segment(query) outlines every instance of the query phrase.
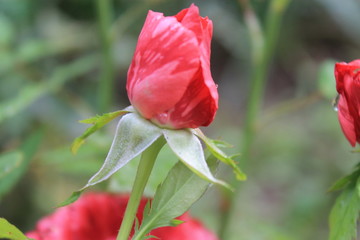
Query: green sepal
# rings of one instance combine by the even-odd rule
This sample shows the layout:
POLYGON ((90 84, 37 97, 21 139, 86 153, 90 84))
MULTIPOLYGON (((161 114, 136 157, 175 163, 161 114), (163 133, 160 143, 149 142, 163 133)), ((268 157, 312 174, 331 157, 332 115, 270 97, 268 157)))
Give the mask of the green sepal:
MULTIPOLYGON (((136 112, 127 112, 129 113, 119 120, 111 147, 107 156, 101 168, 95 175, 91 177, 87 184, 79 190, 72 193, 70 197, 59 205, 59 207, 65 206, 74 202, 77 200, 85 189, 91 186, 101 182, 107 179, 130 161, 139 155, 161 136, 161 129, 147 120, 138 115, 136 112)), ((88 122, 92 122, 94 120, 89 118, 88 122)))
POLYGON ((193 133, 190 129, 173 130, 167 129, 162 129, 163 134, 169 146, 172 150, 178 157, 189 169, 195 173, 200 177, 212 183, 217 184, 232 190, 231 186, 225 182, 215 178, 211 172, 205 160, 204 153, 200 141, 193 133))
POLYGON ((76 154, 78 150, 85 141, 87 137, 88 137, 95 132, 114 119, 118 117, 134 111, 134 110, 131 105, 123 110, 107 113, 79 121, 81 123, 89 124, 93 124, 94 125, 90 127, 85 130, 85 131, 81 136, 76 138, 73 142, 71 146, 71 150, 73 154, 76 154))
MULTIPOLYGON (((234 146, 232 144, 228 143, 225 141, 220 140, 216 139, 212 139, 212 141, 217 147, 222 148, 233 148, 234 146)), ((196 128, 195 131, 197 130, 196 128)), ((199 128, 198 130, 200 130, 199 128)))
POLYGON ((28 238, 16 227, 10 223, 5 219, 4 218, 0 218, 0 239, 19 240, 28 240, 31 238, 28 238))
POLYGON ((126 164, 144 151, 161 136, 161 129, 149 121, 143 118, 135 112, 128 114, 121 118, 115 132, 115 136, 108 154, 101 168, 88 182, 81 190, 101 182, 107 179, 126 164))
MULTIPOLYGON (((212 183, 221 185, 231 190, 234 190, 227 183, 214 177, 209 168, 205 160, 204 153, 200 141, 191 129, 172 130, 161 128, 154 124, 150 121, 145 119, 130 107, 124 110, 85 120, 82 122, 95 124, 92 128, 88 129, 80 139, 84 139, 99 128, 112 119, 122 114, 129 113, 122 117, 119 121, 110 150, 101 168, 88 182, 83 188, 76 192, 67 200, 61 205, 68 204, 76 200, 83 190, 91 186, 101 182, 107 179, 113 174, 120 169, 150 146, 154 142, 163 135, 170 148, 190 170, 200 177, 212 183)), ((215 143, 203 136, 211 148, 213 155, 233 166, 236 171, 238 178, 245 179, 245 176, 236 165, 231 158, 225 155, 221 150, 217 148, 215 143)), ((221 146, 229 146, 220 141, 221 146)))
MULTIPOLYGON (((218 159, 231 167, 232 167, 234 173, 237 179, 241 181, 246 181, 247 177, 232 158, 228 156, 221 150, 217 147, 217 141, 211 139, 207 137, 202 133, 200 129, 192 129, 192 132, 197 136, 204 142, 211 153, 218 159)), ((222 145, 224 145, 224 142, 221 142, 222 145)))
MULTIPOLYGON (((159 185, 153 200, 151 203, 151 208, 145 208, 143 221, 141 227, 135 234, 132 240, 138 240, 143 239, 143 237, 153 229, 160 227, 177 225, 183 221, 179 220, 173 220, 183 214, 203 195, 209 186, 209 182, 201 178, 181 162, 178 162, 170 171, 163 183, 159 185)), ((218 161, 212 155, 206 160, 212 172, 216 171, 218 165, 218 161)))

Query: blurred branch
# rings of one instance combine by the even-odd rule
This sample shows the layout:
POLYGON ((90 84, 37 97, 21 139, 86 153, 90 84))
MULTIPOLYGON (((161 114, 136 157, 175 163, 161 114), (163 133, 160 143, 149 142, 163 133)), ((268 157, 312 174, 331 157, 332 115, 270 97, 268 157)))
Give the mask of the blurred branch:
POLYGON ((262 121, 257 123, 256 129, 264 128, 267 124, 273 121, 293 112, 298 111, 322 99, 323 99, 323 97, 320 92, 316 91, 304 97, 295 99, 291 99, 280 103, 274 106, 267 110, 263 116, 261 117, 262 121))
POLYGON ((291 0, 273 0, 270 5, 268 11, 266 20, 265 33, 265 39, 266 37, 264 52, 264 62, 268 64, 265 65, 267 66, 273 55, 274 50, 279 36, 279 32, 283 15, 289 4, 290 4, 291 0))
POLYGON ((114 78, 114 63, 112 53, 112 48, 110 31, 111 17, 112 19, 111 8, 111 0, 96 0, 98 15, 99 33, 101 42, 102 58, 102 67, 101 76, 99 80, 98 106, 99 111, 103 113, 108 112, 110 107, 113 100, 114 78))
POLYGON ((263 92, 265 87, 265 83, 267 71, 267 67, 268 63, 265 57, 265 52, 271 52, 268 50, 266 50, 266 39, 264 39, 264 35, 261 27, 257 17, 254 12, 249 2, 250 1, 239 0, 244 10, 244 19, 249 32, 250 39, 252 44, 251 48, 252 58, 252 69, 250 81, 250 89, 249 93, 247 106, 247 110, 245 118, 242 146, 242 163, 246 162, 248 158, 250 147, 253 141, 255 124, 256 119, 261 103, 263 92))
MULTIPOLYGON (((250 81, 250 87, 244 126, 244 130, 242 139, 241 160, 242 168, 246 168, 250 154, 255 134, 255 130, 259 111, 261 107, 270 62, 273 55, 277 40, 283 14, 290 1, 291 0, 272 0, 269 7, 266 17, 266 23, 265 28, 263 31, 257 16, 253 10, 249 0, 238 0, 244 12, 244 20, 248 29, 251 42, 252 66, 250 81)), ((224 210, 223 218, 221 222, 220 233, 220 239, 226 239, 226 231, 230 221, 231 215, 235 207, 237 195, 239 193, 240 183, 236 181, 233 183, 237 191, 229 197, 227 206, 229 207, 224 210)))
POLYGON ((110 37, 113 42, 115 38, 117 37, 115 36, 121 35, 128 29, 137 21, 138 21, 140 16, 142 16, 147 13, 145 12, 153 5, 146 2, 142 4, 136 4, 129 9, 116 19, 113 24, 110 30, 110 37))
POLYGON ((252 59, 251 59, 254 66, 260 64, 263 57, 264 47, 264 35, 262 29, 262 28, 254 11, 248 0, 239 0, 240 5, 241 5, 244 10, 244 20, 248 30, 251 41, 251 54, 252 59))
POLYGON ((21 111, 37 100, 37 99, 50 92, 55 92, 60 88, 68 81, 78 76, 88 72, 94 68, 98 63, 98 55, 90 55, 77 60, 67 65, 58 68, 50 78, 42 80, 40 84, 33 84, 23 88, 16 97, 0 103, 0 123, 9 118, 14 116, 21 111))

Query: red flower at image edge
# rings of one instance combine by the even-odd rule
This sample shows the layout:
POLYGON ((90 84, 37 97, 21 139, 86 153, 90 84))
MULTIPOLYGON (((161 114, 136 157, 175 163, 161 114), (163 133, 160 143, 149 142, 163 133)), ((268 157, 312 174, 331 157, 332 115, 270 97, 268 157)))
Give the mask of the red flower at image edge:
POLYGON ((336 87, 339 94, 338 105, 337 104, 338 112, 338 116, 341 127, 344 134, 350 143, 354 147, 357 141, 360 143, 360 60, 356 60, 349 63, 341 62, 343 63, 336 63, 335 67, 336 87))
POLYGON ((218 106, 218 95, 217 88, 212 78, 210 70, 210 48, 213 28, 212 21, 199 15, 199 8, 193 4, 188 8, 183 10, 174 16, 164 17, 163 13, 149 11, 138 40, 133 59, 128 71, 127 90, 130 102, 143 117, 152 121, 158 125, 175 129, 188 128, 195 128, 209 125, 214 119, 218 106))
MULTIPOLYGON (((40 220, 37 225, 35 230, 25 234, 29 237, 38 240, 115 240, 124 214, 129 197, 129 195, 119 195, 104 193, 88 193, 71 205, 57 209, 55 213, 40 220)), ((191 218, 187 213, 178 218, 185 222, 176 227, 162 227, 154 230, 149 234, 157 237, 162 240, 219 240, 214 234, 202 226, 200 222, 191 218)), ((143 210, 148 199, 142 198, 139 209, 136 217, 141 220, 143 210)), ((156 238, 149 238, 154 240, 156 238)))

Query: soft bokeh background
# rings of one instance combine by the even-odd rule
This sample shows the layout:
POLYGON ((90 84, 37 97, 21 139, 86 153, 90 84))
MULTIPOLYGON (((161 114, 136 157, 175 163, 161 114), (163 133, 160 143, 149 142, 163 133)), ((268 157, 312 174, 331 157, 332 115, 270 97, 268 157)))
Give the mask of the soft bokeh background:
MULTIPOLYGON (((75 156, 70 153, 69 148, 73 139, 81 134, 87 126, 77 121, 105 112, 121 109, 129 105, 125 89, 127 69, 130 63, 137 39, 148 9, 172 15, 189 6, 191 1, 181 0, 164 1, 158 0, 139 1, 113 0, 110 19, 111 25, 109 32, 112 43, 108 48, 112 61, 104 60, 104 49, 98 23, 99 7, 94 0, 0 0, 0 216, 4 217, 24 231, 31 229, 40 217, 53 211, 55 206, 66 199, 72 192, 82 187, 101 165, 110 146, 116 121, 106 126, 104 130, 93 135, 75 156)), ((352 170, 360 155, 355 154, 342 134, 331 103, 336 94, 333 73, 333 62, 338 61, 350 61, 360 57, 360 3, 356 0, 293 0, 284 15, 273 57, 269 69, 262 107, 256 122, 256 135, 250 157, 239 162, 248 176, 248 180, 240 185, 236 201, 237 205, 225 240, 281 240, 326 239, 328 233, 327 218, 337 193, 327 193, 328 188, 339 178, 352 170)), ((228 153, 236 153, 240 151, 251 64, 249 35, 244 23, 242 8, 237 0, 194 1, 200 7, 201 15, 208 16, 214 22, 214 35, 212 53, 213 78, 219 86, 220 106, 216 119, 212 125, 204 130, 210 137, 223 139, 235 146, 228 153)), ((194 215, 203 220, 208 227, 217 232, 221 223, 220 216, 223 203, 223 190, 213 186, 191 210, 194 215)), ((112 179, 92 189, 109 189, 113 191, 129 191, 137 162, 133 162, 112 179)), ((163 150, 147 193, 152 194, 156 185, 176 160, 168 149, 163 150)), ((262 24, 266 24, 265 14, 270 1, 264 0, 253 0, 252 5, 262 24)), ((218 177, 232 181, 232 173, 227 167, 221 166, 218 177)))

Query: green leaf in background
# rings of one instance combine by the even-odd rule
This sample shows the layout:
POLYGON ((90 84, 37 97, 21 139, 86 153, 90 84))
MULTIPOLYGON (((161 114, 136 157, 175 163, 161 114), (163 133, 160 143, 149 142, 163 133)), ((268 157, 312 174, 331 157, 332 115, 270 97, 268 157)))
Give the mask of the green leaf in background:
POLYGON ((231 188, 228 184, 222 181, 215 178, 211 172, 206 162, 201 144, 199 140, 191 131, 187 129, 181 130, 177 130, 163 129, 163 133, 166 140, 168 144, 174 153, 178 156, 181 161, 200 177, 204 179, 213 183, 221 185, 231 190, 231 188))
MULTIPOLYGON (((181 224, 180 220, 173 220, 184 213, 202 196, 209 186, 209 182, 204 180, 188 169, 182 162, 178 162, 171 170, 162 184, 158 187, 150 208, 149 212, 144 211, 144 218, 139 230, 134 235, 133 240, 143 239, 145 235, 155 228, 166 226, 172 226, 181 224)), ((207 162, 211 170, 213 171, 217 168, 218 162, 212 155, 207 162)))
POLYGON ((20 240, 26 240, 30 239, 28 238, 17 228, 13 225, 9 223, 6 219, 2 218, 0 218, 0 239, 20 240))
POLYGON ((111 121, 117 117, 121 116, 130 112, 134 110, 131 106, 127 108, 126 109, 108 113, 104 114, 100 116, 96 116, 88 119, 82 120, 79 123, 94 124, 93 126, 88 128, 81 136, 76 138, 72 144, 71 149, 71 151, 75 154, 76 154, 81 145, 85 142, 85 139, 111 121))
POLYGON ((12 117, 23 110, 36 100, 48 93, 54 92, 58 90, 68 81, 93 69, 98 63, 98 59, 97 55, 90 55, 79 59, 72 62, 64 66, 59 67, 54 71, 53 75, 48 78, 42 80, 41 83, 32 84, 24 87, 18 92, 18 95, 10 99, 0 102, 0 124, 7 119, 12 117))
POLYGON ((6 15, 2 14, 0 14, 0 33, 1 31, 0 40, 0 47, 6 46, 4 47, 6 47, 12 43, 15 37, 15 30, 13 25, 6 15))
MULTIPOLYGON (((211 139, 206 137, 201 131, 200 129, 192 129, 192 132, 196 135, 202 140, 203 140, 211 153, 218 159, 233 168, 235 175, 238 180, 242 181, 246 180, 246 176, 231 157, 227 156, 223 151, 218 148, 215 141, 211 139)), ((224 145, 223 141, 221 144, 224 145)))
POLYGON ((360 208, 360 199, 356 185, 360 186, 360 177, 356 184, 347 187, 341 194, 337 199, 331 211, 329 221, 330 229, 330 233, 329 240, 351 240, 356 239, 357 233, 357 222, 359 214, 360 208))
POLYGON ((23 154, 19 151, 13 151, 15 152, 10 152, 0 155, 0 200, 4 194, 6 194, 17 181, 18 177, 19 174, 17 173, 20 166, 24 163, 24 159, 23 154))
POLYGON ((108 138, 103 138, 102 134, 106 133, 101 133, 96 136, 96 138, 93 138, 86 142, 87 144, 82 147, 82 151, 78 152, 76 156, 69 151, 68 143, 55 148, 47 149, 39 153, 39 164, 43 164, 47 167, 53 169, 54 172, 61 174, 71 175, 75 177, 85 177, 90 175, 97 171, 101 165, 100 159, 107 154, 108 147, 111 143, 108 138))
POLYGON ((325 60, 320 66, 318 76, 318 88, 322 95, 329 99, 333 99, 337 94, 335 84, 334 69, 335 61, 333 60, 325 60))
POLYGON ((30 162, 32 159, 41 141, 43 134, 41 130, 35 132, 25 139, 24 143, 22 144, 18 150, 1 154, 0 157, 0 201, 4 195, 12 189, 21 177, 26 171, 30 162))
POLYGON ((161 136, 161 129, 156 126, 149 121, 143 118, 136 113, 129 113, 119 120, 114 139, 111 147, 103 165, 99 171, 91 178, 83 189, 96 184, 105 180, 130 161, 139 155, 161 136))

